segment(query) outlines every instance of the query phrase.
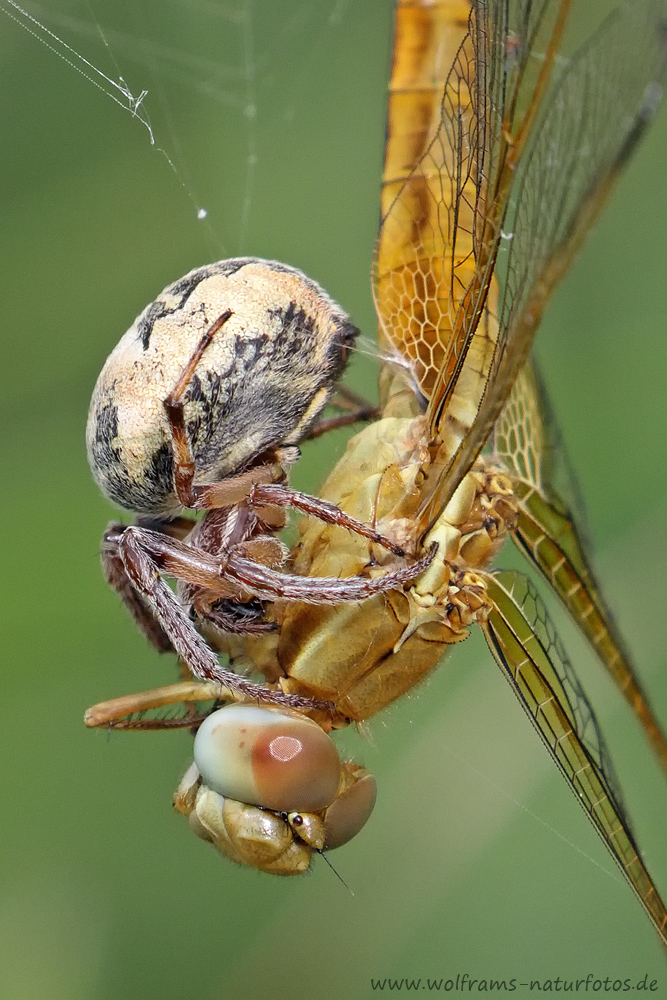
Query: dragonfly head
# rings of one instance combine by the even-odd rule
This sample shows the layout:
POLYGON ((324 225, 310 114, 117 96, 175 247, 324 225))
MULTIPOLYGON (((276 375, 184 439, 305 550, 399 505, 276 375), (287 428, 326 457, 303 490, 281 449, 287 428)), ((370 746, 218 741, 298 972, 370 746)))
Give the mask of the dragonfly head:
POLYGON ((351 762, 341 762, 332 739, 314 722, 301 714, 243 705, 230 705, 209 715, 195 737, 194 761, 177 790, 174 801, 178 811, 187 816, 194 832, 234 861, 272 874, 299 874, 308 869, 314 852, 328 851, 347 842, 363 827, 372 812, 376 795, 376 780, 367 770, 351 762))

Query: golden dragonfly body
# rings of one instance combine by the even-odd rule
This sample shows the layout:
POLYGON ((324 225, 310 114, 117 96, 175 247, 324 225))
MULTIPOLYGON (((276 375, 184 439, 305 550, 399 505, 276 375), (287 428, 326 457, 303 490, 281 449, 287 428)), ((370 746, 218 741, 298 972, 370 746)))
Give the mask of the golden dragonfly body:
MULTIPOLYGON (((263 672, 270 688, 330 702, 331 710, 305 712, 327 730, 368 719, 411 688, 476 624, 538 733, 645 908, 663 942, 667 944, 667 911, 639 854, 593 714, 534 584, 521 574, 490 571, 490 564, 509 535, 568 609, 631 705, 666 770, 667 747, 601 595, 568 504, 555 488, 558 457, 544 392, 528 351, 548 297, 569 263, 659 102, 665 70, 664 13, 659 4, 641 0, 614 14, 571 60, 559 59, 571 4, 565 0, 532 4, 457 0, 398 0, 379 234, 374 263, 374 290, 379 320, 381 416, 355 436, 321 490, 322 497, 417 555, 437 543, 437 552, 427 571, 412 584, 350 604, 319 604, 276 601, 270 612, 278 627, 274 633, 218 640, 236 668, 248 665, 263 672)), ((294 572, 306 577, 378 576, 390 558, 385 549, 343 528, 306 518, 292 559, 294 572)), ((179 701, 241 700, 229 691, 188 680, 179 685, 97 706, 88 723, 123 725, 133 712, 179 701)), ((192 820, 202 781, 197 772, 188 775, 175 802, 192 820)), ((196 831, 223 846, 194 819, 196 831)))

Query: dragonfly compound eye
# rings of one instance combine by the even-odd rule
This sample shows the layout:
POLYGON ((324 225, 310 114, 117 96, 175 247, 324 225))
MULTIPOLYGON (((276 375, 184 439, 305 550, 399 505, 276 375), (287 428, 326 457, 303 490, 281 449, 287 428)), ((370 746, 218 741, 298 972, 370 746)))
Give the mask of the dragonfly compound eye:
POLYGON ((375 804, 377 793, 377 785, 374 776, 367 770, 352 763, 344 764, 339 793, 335 800, 324 813, 324 850, 331 850, 341 846, 353 838, 362 828, 370 817, 375 804))
POLYGON ((317 724, 302 716, 294 716, 253 706, 231 705, 212 713, 201 725, 195 739, 194 759, 205 785, 222 796, 280 812, 319 812, 332 803, 338 791, 341 777, 341 763, 334 743, 317 724))

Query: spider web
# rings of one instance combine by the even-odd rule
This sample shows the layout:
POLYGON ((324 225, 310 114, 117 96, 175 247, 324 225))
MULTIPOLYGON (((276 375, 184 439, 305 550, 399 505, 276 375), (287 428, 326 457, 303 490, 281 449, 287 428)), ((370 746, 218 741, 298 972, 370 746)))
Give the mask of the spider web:
MULTIPOLYGON (((55 57, 125 112, 174 177, 196 218, 208 228, 210 238, 225 255, 249 253, 248 233, 255 202, 258 168, 269 156, 273 129, 299 118, 298 83, 307 77, 318 52, 326 47, 327 33, 340 27, 348 0, 325 0, 287 5, 281 17, 267 0, 232 0, 228 4, 210 0, 174 0, 152 5, 115 4, 105 0, 44 5, 0 0, 0 12, 29 34, 55 57), (284 88, 279 66, 287 56, 293 86, 284 88), (232 207, 222 196, 233 189, 232 207), (211 164, 217 155, 217 171, 211 164)), ((36 44, 27 51, 33 67, 41 60, 36 44)))

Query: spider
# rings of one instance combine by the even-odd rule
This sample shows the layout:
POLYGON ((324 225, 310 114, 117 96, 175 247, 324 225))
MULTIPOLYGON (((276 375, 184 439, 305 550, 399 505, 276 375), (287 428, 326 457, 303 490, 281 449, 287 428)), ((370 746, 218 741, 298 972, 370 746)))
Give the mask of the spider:
POLYGON ((327 502, 289 488, 286 475, 299 455, 298 443, 329 428, 370 416, 374 411, 337 385, 358 331, 340 307, 315 283, 293 267, 254 258, 236 258, 197 268, 169 286, 142 312, 108 358, 93 392, 87 428, 87 449, 92 472, 103 493, 116 504, 139 515, 134 524, 112 523, 103 536, 102 563, 106 580, 117 591, 144 633, 159 651, 175 651, 198 679, 216 680, 244 694, 294 707, 312 704, 309 698, 270 690, 222 667, 200 630, 247 634, 264 632, 276 626, 265 617, 266 601, 282 600, 315 603, 355 602, 410 582, 424 571, 434 554, 396 566, 377 577, 305 578, 283 572, 288 549, 274 536, 285 524, 287 507, 347 528, 401 558, 406 553, 394 541, 327 502), (348 414, 316 423, 335 391, 348 414), (206 512, 199 521, 181 515, 182 508, 206 512), (177 593, 165 582, 165 575, 177 580, 177 593))

